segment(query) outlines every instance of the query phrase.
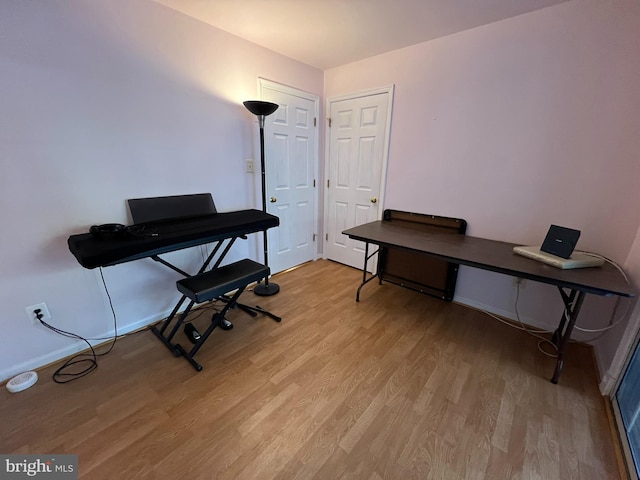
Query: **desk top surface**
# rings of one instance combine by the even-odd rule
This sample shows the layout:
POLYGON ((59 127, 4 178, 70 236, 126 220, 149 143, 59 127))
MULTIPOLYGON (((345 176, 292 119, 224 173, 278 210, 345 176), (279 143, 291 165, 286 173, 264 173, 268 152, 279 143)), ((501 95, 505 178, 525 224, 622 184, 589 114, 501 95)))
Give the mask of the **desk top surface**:
POLYGON ((606 263, 602 266, 568 270, 563 270, 516 254, 512 251, 516 244, 456 234, 421 231, 419 227, 412 227, 391 221, 375 221, 348 229, 342 233, 351 238, 383 246, 395 247, 420 252, 455 263, 528 279, 600 295, 609 295, 613 294, 628 297, 636 296, 635 288, 627 283, 623 275, 613 265, 606 263))
POLYGON ((279 217, 257 210, 251 209, 238 211, 212 214, 206 216, 145 224, 138 224, 128 227, 131 233, 121 238, 97 238, 89 233, 71 235, 68 239, 68 245, 71 252, 82 266, 90 269, 118 264, 182 249, 266 230, 279 225, 279 217))

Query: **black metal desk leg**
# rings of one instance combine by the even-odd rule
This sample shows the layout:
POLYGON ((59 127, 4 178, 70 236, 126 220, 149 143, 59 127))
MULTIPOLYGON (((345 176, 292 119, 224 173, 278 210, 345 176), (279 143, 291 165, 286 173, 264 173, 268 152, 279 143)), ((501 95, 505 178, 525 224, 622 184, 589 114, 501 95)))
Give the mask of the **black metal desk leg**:
POLYGON ((557 356, 557 364, 551 382, 557 384, 563 368, 565 352, 571 338, 571 334, 577 319, 586 294, 582 291, 576 292, 574 289, 568 297, 561 291, 566 311, 568 315, 568 320, 564 312, 558 329, 554 335, 555 342, 558 349, 557 356), (565 327, 563 333, 562 329, 563 325, 565 327))
POLYGON ((373 256, 379 252, 379 248, 369 255, 368 250, 369 252, 369 242, 365 242, 365 253, 363 271, 363 280, 357 290, 356 298, 356 302, 360 302, 359 301, 360 292, 363 286, 378 276, 378 272, 377 272, 367 279, 367 267, 369 259, 373 257, 373 256))

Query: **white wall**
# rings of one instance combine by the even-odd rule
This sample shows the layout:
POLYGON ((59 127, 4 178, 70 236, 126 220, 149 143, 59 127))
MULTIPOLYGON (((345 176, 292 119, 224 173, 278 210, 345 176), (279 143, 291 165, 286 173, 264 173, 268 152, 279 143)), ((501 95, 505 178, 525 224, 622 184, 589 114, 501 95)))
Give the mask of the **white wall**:
MULTIPOLYGON (((59 358, 84 345, 29 323, 24 307, 46 301, 55 326, 88 337, 103 337, 113 333, 113 321, 98 271, 80 268, 65 244, 69 235, 86 232, 91 224, 111 222, 129 223, 125 201, 129 198, 204 192, 212 192, 219 211, 259 207, 259 177, 245 173, 245 158, 257 158, 257 122, 240 102, 257 97, 257 77, 263 77, 321 95, 324 73, 228 34, 151 1, 73 0, 0 1, 0 217, 3 225, 0 240, 0 380, 59 358)), ((127 331, 164 316, 177 298, 174 273, 149 259, 104 269, 104 274, 117 314, 119 331, 127 331)), ((260 257, 256 238, 236 244, 229 258, 260 257)), ((169 256, 186 269, 200 264, 202 251, 194 249, 169 256)))
MULTIPOLYGON (((527 244, 541 244, 550 223, 581 229, 579 248, 599 252, 623 264, 629 256, 639 224, 637 206, 640 202, 640 88, 640 3, 635 0, 573 0, 573 1, 326 71, 325 96, 330 97, 395 83, 395 94, 385 207, 467 219, 469 235, 527 244)), ((515 292, 510 278, 464 267, 459 276, 456 300, 513 317, 515 292)), ((563 305, 555 288, 528 282, 521 294, 520 311, 528 322, 540 325, 556 325, 563 305)), ((607 324, 613 303, 610 299, 588 296, 580 323, 593 328, 607 324)), ((607 369, 623 331, 623 325, 595 346, 601 370, 607 369)), ((579 332, 576 336, 583 339, 593 337, 579 332)))
MULTIPOLYGON (((638 244, 633 242, 640 225, 635 206, 638 202, 640 99, 640 4, 634 0, 577 0, 323 72, 300 64, 149 1, 13 0, 0 2, 0 217, 4 226, 0 238, 0 380, 66 355, 82 345, 30 324, 24 306, 46 301, 56 326, 94 338, 112 333, 113 321, 98 271, 81 269, 66 247, 66 239, 98 222, 127 222, 126 198, 211 191, 220 211, 258 207, 259 178, 244 173, 244 158, 256 157, 257 135, 255 120, 241 105, 241 101, 256 96, 258 76, 330 97, 395 83, 396 89, 385 207, 466 218, 470 234, 520 243, 539 243, 550 223, 572 226, 584 232, 578 247, 598 251, 626 264, 635 279, 640 278, 638 244)), ((122 332, 162 317, 175 301, 173 272, 149 260, 103 269, 122 332)), ((464 268, 459 278, 457 300, 512 315, 514 294, 510 278, 464 268)), ((529 283, 522 292, 521 313, 532 323, 555 324, 561 303, 554 289, 529 283)), ((606 324, 612 301, 590 297, 581 320, 591 327, 606 324)), ((624 330, 624 323, 596 345, 601 370, 607 370, 624 330)), ((231 257, 259 257, 255 238, 234 247, 231 257)), ((197 265, 202 253, 197 249, 172 256, 182 267, 197 265)))

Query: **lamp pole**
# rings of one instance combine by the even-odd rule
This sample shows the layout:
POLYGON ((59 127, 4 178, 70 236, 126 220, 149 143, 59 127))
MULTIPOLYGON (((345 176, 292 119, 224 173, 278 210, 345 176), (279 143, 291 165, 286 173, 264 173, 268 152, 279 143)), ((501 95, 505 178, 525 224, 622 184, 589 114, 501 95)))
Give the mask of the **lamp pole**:
MULTIPOLYGON (((264 143, 264 129, 265 117, 271 114, 277 110, 278 105, 270 102, 258 101, 246 101, 242 103, 249 111, 258 117, 260 134, 260 155, 262 199, 262 208, 263 212, 267 213, 266 192, 266 173, 264 143)), ((269 282, 269 276, 264 278, 264 283, 259 283, 253 290, 256 295, 263 296, 270 296, 278 293, 280 289, 279 285, 269 282)), ((263 231, 264 263, 268 268, 268 238, 267 231, 263 231)))

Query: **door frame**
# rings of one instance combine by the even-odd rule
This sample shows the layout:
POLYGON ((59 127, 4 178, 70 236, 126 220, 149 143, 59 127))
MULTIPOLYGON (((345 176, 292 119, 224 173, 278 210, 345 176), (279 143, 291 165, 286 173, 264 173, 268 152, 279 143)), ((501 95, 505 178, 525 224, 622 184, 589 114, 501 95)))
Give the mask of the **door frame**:
MULTIPOLYGON (((394 92, 394 84, 385 86, 338 96, 327 97, 325 109, 328 123, 331 112, 331 104, 337 102, 365 97, 384 93, 388 94, 388 99, 385 137, 383 147, 383 155, 381 169, 379 192, 379 208, 378 219, 381 219, 383 214, 386 194, 386 186, 389 156, 391 129, 392 112, 394 92)), ((330 129, 327 125, 324 136, 325 140, 323 190, 323 207, 324 211, 323 218, 322 258, 327 259, 326 252, 324 246, 328 229, 329 217, 330 209, 328 203, 329 199, 327 181, 330 177, 330 148, 331 134, 330 129)))
MULTIPOLYGON (((266 89, 273 90, 288 95, 300 97, 313 102, 314 106, 314 117, 317 123, 317 128, 315 128, 313 133, 315 145, 313 152, 313 173, 315 185, 313 196, 314 203, 313 214, 314 215, 313 222, 316 238, 319 239, 319 208, 320 204, 318 182, 319 184, 319 172, 320 146, 319 137, 321 128, 320 121, 320 96, 309 92, 305 91, 258 76, 258 95, 260 100, 264 100, 264 92, 266 89)), ((267 166, 266 178, 267 190, 269 183, 269 169, 267 166)), ((317 242, 316 249, 315 259, 319 259, 319 248, 317 242)))
POLYGON ((600 392, 606 397, 605 401, 609 401, 613 414, 613 418, 622 450, 622 454, 626 469, 630 479, 637 480, 638 477, 629 443, 617 398, 617 394, 626 371, 636 349, 640 348, 640 303, 636 303, 632 311, 629 315, 630 318, 619 346, 609 369, 600 383, 600 392))
MULTIPOLYGON (((623 371, 620 375, 620 379, 616 382, 616 386, 614 392, 604 400, 609 401, 613 417, 613 421, 616 432, 611 435, 617 435, 622 452, 622 458, 626 472, 630 480, 639 480, 628 437, 626 433, 624 423, 617 398, 617 394, 623 375, 629 362, 627 361, 623 371)), ((640 347, 636 337, 634 346, 628 356, 629 361, 636 349, 640 347)))
POLYGON ((609 368, 603 375, 599 385, 601 395, 614 397, 622 380, 622 377, 640 339, 640 303, 636 303, 633 309, 628 313, 629 319, 622 338, 609 368))

